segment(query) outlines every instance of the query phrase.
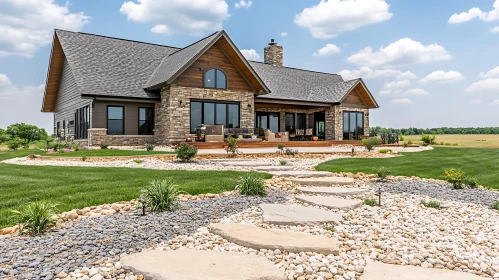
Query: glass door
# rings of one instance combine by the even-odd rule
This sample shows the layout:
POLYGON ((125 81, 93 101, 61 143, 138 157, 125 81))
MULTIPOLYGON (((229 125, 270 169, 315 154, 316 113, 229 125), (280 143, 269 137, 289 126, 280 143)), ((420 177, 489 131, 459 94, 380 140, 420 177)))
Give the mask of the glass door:
POLYGON ((314 112, 314 117, 315 121, 314 126, 314 135, 318 136, 318 139, 321 140, 325 140, 325 112, 316 112, 315 114, 314 112))

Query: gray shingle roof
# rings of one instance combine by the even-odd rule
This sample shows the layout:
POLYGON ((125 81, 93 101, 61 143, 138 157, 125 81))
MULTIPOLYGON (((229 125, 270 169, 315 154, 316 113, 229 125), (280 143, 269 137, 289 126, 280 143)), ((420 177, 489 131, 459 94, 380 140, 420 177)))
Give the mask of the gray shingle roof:
POLYGON ((141 98, 156 98, 157 94, 147 92, 143 89, 144 85, 150 78, 165 56, 178 50, 178 48, 171 47, 113 38, 89 34, 66 31, 56 30, 57 35, 70 65, 73 74, 82 94, 141 98))
POLYGON ((286 67, 278 67, 263 63, 250 61, 251 65, 271 91, 270 94, 258 96, 258 98, 297 100, 332 103, 340 102, 349 91, 360 79, 346 81, 339 75, 310 71, 286 67))
POLYGON ((216 32, 188 46, 175 52, 170 54, 163 59, 160 65, 151 77, 149 81, 145 84, 144 88, 149 88, 163 83, 168 80, 172 77, 185 65, 190 61, 197 55, 208 45, 214 40, 220 32, 216 32))

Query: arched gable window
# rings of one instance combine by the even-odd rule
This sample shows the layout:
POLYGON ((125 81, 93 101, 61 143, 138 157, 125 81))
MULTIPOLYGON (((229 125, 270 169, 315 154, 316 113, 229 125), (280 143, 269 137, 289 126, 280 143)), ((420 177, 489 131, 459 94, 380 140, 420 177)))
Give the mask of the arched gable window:
POLYGON ((218 69, 216 69, 212 68, 205 72, 204 77, 204 86, 207 88, 211 88, 226 89, 227 87, 227 79, 225 73, 218 69))

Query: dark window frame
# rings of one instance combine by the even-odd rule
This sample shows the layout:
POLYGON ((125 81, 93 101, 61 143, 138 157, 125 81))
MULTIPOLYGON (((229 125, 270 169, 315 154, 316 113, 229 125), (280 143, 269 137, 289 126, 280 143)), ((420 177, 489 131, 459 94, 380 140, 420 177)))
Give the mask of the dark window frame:
POLYGON ((212 67, 204 71, 203 76, 203 86, 204 88, 219 89, 227 89, 228 87, 228 77, 225 71, 219 68, 212 67), (207 86, 206 81, 206 75, 210 70, 214 70, 214 85, 213 87, 207 86), (225 87, 217 87, 217 71, 219 71, 224 75, 225 81, 225 87))
POLYGON ((270 119, 271 114, 277 114, 278 124, 278 131, 274 131, 272 130, 273 133, 277 133, 280 132, 281 128, 280 112, 269 112, 255 111, 255 118, 254 122, 255 128, 259 128, 258 125, 258 118, 260 118, 262 116, 266 116, 267 118, 267 124, 266 124, 268 129, 272 129, 270 127, 271 120, 270 119))
POLYGON ((75 110, 75 114, 74 125, 74 139, 78 140, 83 139, 87 139, 88 137, 88 130, 90 127, 90 106, 88 105, 75 110))
POLYGON ((342 112, 343 114, 343 124, 342 128, 343 140, 359 140, 361 136, 365 135, 364 134, 365 126, 365 122, 364 118, 365 116, 364 112, 354 111, 348 111, 346 110, 342 112), (355 128, 354 132, 350 131, 351 125, 351 113, 354 113, 355 119, 355 128), (359 134, 357 131, 358 126, 359 127, 357 120, 358 120, 358 115, 360 114, 361 115, 362 125, 362 130, 359 134), (348 132, 345 131, 345 115, 348 114, 348 132), (345 137, 346 134, 349 137, 345 137), (350 137, 351 134, 354 137, 350 137))
POLYGON ((290 113, 286 112, 285 115, 285 130, 289 132, 295 132, 296 130, 296 114, 294 113, 290 113), (293 121, 291 127, 287 122, 287 117, 288 115, 292 115, 293 117, 293 121))
POLYGON ((60 134, 60 122, 59 120, 56 124, 56 136, 58 137, 62 136, 60 134))
POLYGON ((106 108, 106 123, 107 135, 125 135, 125 106, 121 105, 107 105, 106 108), (111 107, 121 107, 122 109, 122 120, 121 118, 122 124, 122 132, 124 133, 119 134, 113 133, 109 133, 109 120, 121 120, 119 119, 109 119, 109 108, 111 107))
MULTIPOLYGON (((154 133, 154 107, 138 107, 138 135, 153 135, 154 133), (152 119, 150 120, 151 124, 151 131, 146 133, 141 133, 140 130, 140 125, 141 121, 143 121, 147 122, 147 120, 141 120, 140 117, 140 110, 142 109, 151 110, 152 114, 151 113, 152 119)), ((146 115, 147 117, 147 114, 146 115)))
POLYGON ((236 101, 213 100, 205 99, 192 99, 190 100, 189 109, 189 117, 190 133, 194 133, 196 127, 192 127, 192 104, 193 102, 197 102, 201 103, 201 124, 205 124, 205 118, 204 120, 205 115, 204 112, 205 108, 204 104, 207 103, 213 103, 215 104, 214 109, 214 123, 218 122, 217 121, 217 108, 216 104, 225 104, 226 112, 226 122, 228 125, 229 121, 229 106, 230 104, 234 105, 238 105, 238 117, 237 128, 240 128, 241 118, 241 103, 236 101))

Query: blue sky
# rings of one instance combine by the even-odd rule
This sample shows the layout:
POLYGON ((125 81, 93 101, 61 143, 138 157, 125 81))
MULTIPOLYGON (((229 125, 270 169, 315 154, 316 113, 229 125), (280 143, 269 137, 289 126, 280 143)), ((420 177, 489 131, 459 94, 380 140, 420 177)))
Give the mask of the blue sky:
POLYGON ((218 29, 225 29, 239 48, 252 59, 263 60, 263 49, 273 37, 284 49, 284 66, 341 74, 346 78, 362 77, 381 107, 371 113, 371 125, 395 127, 499 126, 499 1, 489 0, 422 0, 418 1, 398 0, 302 0, 298 1, 280 0, 140 0, 72 0, 68 1, 42 0, 0 0, 0 105, 0 128, 15 122, 29 122, 52 130, 52 115, 40 111, 50 52, 53 29, 57 28, 174 46, 183 47, 218 29))

